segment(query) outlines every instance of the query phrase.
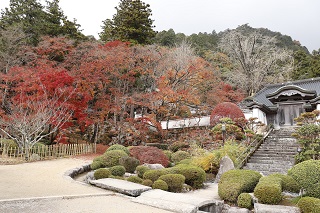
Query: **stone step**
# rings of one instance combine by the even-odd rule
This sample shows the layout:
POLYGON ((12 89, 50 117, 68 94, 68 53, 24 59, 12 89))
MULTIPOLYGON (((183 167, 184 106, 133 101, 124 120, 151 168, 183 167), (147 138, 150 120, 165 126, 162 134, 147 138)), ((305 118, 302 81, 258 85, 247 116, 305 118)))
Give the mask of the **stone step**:
POLYGON ((273 173, 280 172, 286 172, 294 165, 283 165, 265 164, 247 163, 245 167, 251 170, 260 171, 268 171, 273 173))
POLYGON ((291 146, 295 147, 300 145, 299 144, 295 142, 286 142, 270 141, 266 141, 260 145, 265 145, 278 146, 276 145, 285 146, 291 146))
POLYGON ((297 153, 297 151, 296 150, 292 151, 290 150, 266 150, 268 149, 261 150, 263 149, 258 149, 254 154, 254 155, 256 154, 260 155, 258 154, 274 154, 278 155, 276 154, 287 155, 296 155, 297 153))
POLYGON ((271 160, 269 159, 277 160, 288 161, 286 160, 290 161, 295 158, 292 156, 276 156, 271 158, 267 156, 253 156, 249 159, 249 163, 252 160, 258 159, 265 160, 271 160))
POLYGON ((250 164, 251 163, 264 164, 272 164, 283 165, 294 164, 294 159, 288 160, 276 160, 272 158, 273 159, 266 159, 253 158, 249 159, 250 164))
POLYGON ((262 147, 257 150, 261 151, 265 151, 268 152, 272 151, 277 152, 281 151, 282 152, 286 151, 289 152, 297 152, 297 148, 293 147, 262 147))
POLYGON ((284 159, 290 158, 294 158, 295 155, 290 154, 292 155, 285 154, 287 155, 275 154, 268 153, 270 154, 263 153, 259 154, 261 153, 257 154, 255 154, 252 156, 257 157, 266 157, 270 158, 277 157, 282 157, 284 159))

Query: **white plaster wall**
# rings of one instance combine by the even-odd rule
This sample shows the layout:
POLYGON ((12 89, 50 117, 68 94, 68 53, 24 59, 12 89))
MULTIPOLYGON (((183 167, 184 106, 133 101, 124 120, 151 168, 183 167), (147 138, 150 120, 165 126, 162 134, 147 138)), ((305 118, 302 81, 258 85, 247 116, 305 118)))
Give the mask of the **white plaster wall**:
POLYGON ((263 124, 268 125, 267 122, 266 114, 264 112, 257 108, 254 108, 252 111, 252 117, 254 117, 258 118, 258 121, 261 121, 263 124))

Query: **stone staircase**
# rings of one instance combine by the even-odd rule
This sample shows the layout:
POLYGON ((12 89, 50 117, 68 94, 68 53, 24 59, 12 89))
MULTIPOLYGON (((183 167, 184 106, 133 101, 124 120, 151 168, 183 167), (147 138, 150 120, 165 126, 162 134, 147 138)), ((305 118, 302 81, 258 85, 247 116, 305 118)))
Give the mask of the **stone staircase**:
POLYGON ((288 170, 294 165, 294 157, 297 153, 297 149, 299 146, 295 139, 290 135, 295 131, 294 127, 285 127, 287 128, 282 128, 278 130, 273 130, 261 145, 254 153, 249 159, 247 164, 242 169, 248 169, 258 171, 264 175, 268 175, 274 173, 279 173, 286 174, 288 170))

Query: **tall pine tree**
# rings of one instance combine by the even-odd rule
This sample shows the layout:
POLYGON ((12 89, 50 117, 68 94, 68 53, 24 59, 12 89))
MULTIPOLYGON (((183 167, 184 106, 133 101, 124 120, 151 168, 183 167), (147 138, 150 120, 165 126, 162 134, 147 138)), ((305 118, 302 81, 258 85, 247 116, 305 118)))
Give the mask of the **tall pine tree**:
POLYGON ((114 40, 129 41, 133 43, 144 44, 150 44, 153 37, 155 37, 156 33, 153 29, 153 20, 149 17, 153 14, 150 8, 150 5, 143 2, 139 0, 121 0, 119 5, 120 6, 116 7, 117 13, 113 16, 112 20, 106 19, 103 23, 102 29, 103 31, 99 34, 102 41, 110 41, 114 40))

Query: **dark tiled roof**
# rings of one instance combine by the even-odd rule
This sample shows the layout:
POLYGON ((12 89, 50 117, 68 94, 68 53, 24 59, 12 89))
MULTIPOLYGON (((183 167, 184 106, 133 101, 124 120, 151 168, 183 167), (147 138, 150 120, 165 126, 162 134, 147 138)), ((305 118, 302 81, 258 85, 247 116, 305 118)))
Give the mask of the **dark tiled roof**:
POLYGON ((263 104, 266 106, 273 106, 272 102, 267 99, 266 96, 267 95, 275 92, 279 89, 284 86, 293 85, 297 86, 305 90, 316 91, 318 97, 320 94, 320 77, 316 78, 302 80, 290 82, 287 82, 279 84, 272 84, 268 85, 261 90, 256 94, 253 97, 253 101, 259 103, 259 104, 263 104))

